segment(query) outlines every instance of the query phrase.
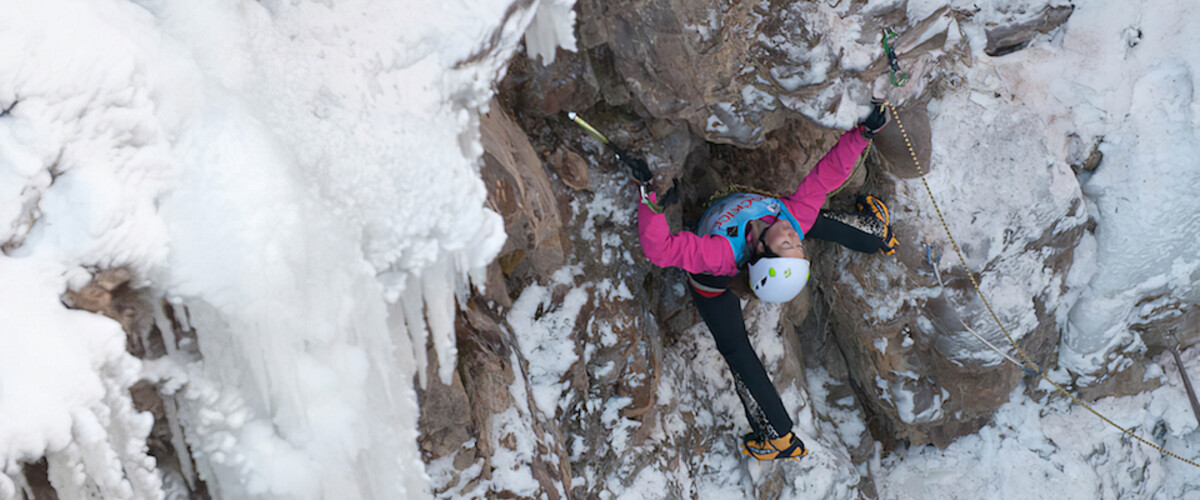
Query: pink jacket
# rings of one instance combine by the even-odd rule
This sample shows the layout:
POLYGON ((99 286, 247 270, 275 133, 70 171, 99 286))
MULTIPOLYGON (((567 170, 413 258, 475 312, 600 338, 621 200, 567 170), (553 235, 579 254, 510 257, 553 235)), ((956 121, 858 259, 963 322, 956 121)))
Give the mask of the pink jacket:
MULTIPOLYGON (((660 267, 677 267, 694 274, 734 275, 738 273, 733 251, 728 241, 717 235, 699 235, 686 231, 672 234, 665 215, 655 213, 644 204, 639 204, 638 220, 639 238, 644 254, 654 264, 660 267)), ((794 193, 781 200, 800 224, 800 233, 807 233, 815 221, 828 193, 838 188, 849 176, 868 142, 861 134, 858 127, 842 134, 836 144, 801 182, 794 193)))

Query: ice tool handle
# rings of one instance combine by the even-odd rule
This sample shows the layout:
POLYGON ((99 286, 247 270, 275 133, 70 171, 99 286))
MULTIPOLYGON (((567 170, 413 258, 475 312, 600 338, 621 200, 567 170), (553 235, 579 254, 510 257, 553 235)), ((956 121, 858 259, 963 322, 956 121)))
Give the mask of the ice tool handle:
POLYGON ((574 112, 568 112, 568 117, 587 132, 609 148, 613 152, 617 159, 629 169, 634 179, 640 184, 644 186, 650 183, 653 179, 653 175, 648 166, 647 162, 639 158, 633 157, 623 150, 615 145, 606 137, 596 129, 585 121, 574 112))
POLYGON ((890 42, 900 36, 890 29, 884 27, 883 32, 882 46, 888 59, 890 80, 893 86, 899 87, 903 86, 907 83, 909 76, 908 72, 903 72, 898 63, 898 59, 893 46, 890 42))

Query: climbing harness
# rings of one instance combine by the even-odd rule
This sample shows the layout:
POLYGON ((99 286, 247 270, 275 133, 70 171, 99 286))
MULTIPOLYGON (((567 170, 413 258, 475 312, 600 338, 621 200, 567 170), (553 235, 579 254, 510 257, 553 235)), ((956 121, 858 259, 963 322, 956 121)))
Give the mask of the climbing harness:
POLYGON ((900 67, 898 62, 898 58, 893 46, 888 42, 900 36, 889 28, 883 28, 883 34, 882 45, 888 59, 889 69, 889 77, 893 86, 899 87, 903 86, 907 83, 909 76, 908 72, 903 72, 900 67))
MULTIPOLYGON (((1035 374, 1080 406, 1086 409, 1108 424, 1134 439, 1157 450, 1161 453, 1200 469, 1200 463, 1183 457, 1143 438, 1118 424, 1075 396, 1048 376, 1015 341, 983 293, 961 250, 952 234, 941 210, 925 177, 924 171, 898 113, 891 101, 885 101, 901 133, 918 173, 942 226, 970 281, 982 302, 1011 345, 1025 362, 1021 367, 1028 374, 1035 374)), ((993 349, 1004 354, 989 343, 993 349)))
POLYGON ((661 214, 671 202, 672 195, 674 195, 674 187, 664 198, 663 204, 655 203, 649 195, 653 185, 653 175, 645 160, 631 156, 625 151, 614 144, 604 135, 573 111, 568 111, 566 116, 611 150, 618 161, 629 169, 634 181, 638 184, 641 202, 646 205, 653 211, 661 214))

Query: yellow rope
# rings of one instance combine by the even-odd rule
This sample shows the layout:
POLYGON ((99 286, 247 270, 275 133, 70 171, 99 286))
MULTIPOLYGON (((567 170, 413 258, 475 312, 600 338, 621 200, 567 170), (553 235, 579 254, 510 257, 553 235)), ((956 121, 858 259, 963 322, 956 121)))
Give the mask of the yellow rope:
POLYGON ((974 275, 968 266, 964 256, 950 230, 944 216, 928 183, 925 178, 925 174, 898 113, 891 102, 884 102, 891 112, 902 135, 941 224, 949 239, 951 244, 975 290, 988 311, 1002 331, 1008 341, 1020 355, 1031 369, 1060 392, 1104 421, 1130 437, 1157 450, 1161 453, 1196 467, 1200 468, 1200 463, 1187 459, 1156 444, 1150 442, 1116 423, 1089 405, 1085 403, 1048 377, 1017 344, 984 295, 974 275))

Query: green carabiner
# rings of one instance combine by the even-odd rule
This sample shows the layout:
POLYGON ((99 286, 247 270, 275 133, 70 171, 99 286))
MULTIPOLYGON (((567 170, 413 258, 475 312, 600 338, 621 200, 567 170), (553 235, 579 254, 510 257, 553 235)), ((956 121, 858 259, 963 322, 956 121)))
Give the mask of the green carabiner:
POLYGON ((884 27, 883 32, 882 46, 888 58, 890 80, 893 86, 899 87, 903 86, 907 83, 909 76, 908 72, 903 72, 898 63, 898 57, 889 41, 900 36, 890 29, 884 27))

